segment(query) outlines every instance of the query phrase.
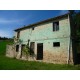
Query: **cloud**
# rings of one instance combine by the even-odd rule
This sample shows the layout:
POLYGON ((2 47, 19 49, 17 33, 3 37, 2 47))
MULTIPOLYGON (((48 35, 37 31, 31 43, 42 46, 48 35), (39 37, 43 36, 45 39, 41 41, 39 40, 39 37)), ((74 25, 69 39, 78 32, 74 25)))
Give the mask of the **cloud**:
POLYGON ((28 15, 26 17, 20 18, 17 19, 15 18, 15 19, 9 19, 4 17, 0 17, 0 26, 3 26, 0 28, 0 35, 1 37, 12 37, 14 34, 13 34, 13 31, 15 29, 15 26, 23 25, 25 22, 28 22, 32 18, 32 15, 28 15), (14 26, 14 25, 16 25, 14 26), (5 25, 5 26, 4 26, 5 25), (14 27, 13 26, 14 26, 14 27), (5 29, 5 30, 4 29, 5 29))
POLYGON ((61 10, 59 14, 62 15, 68 13, 68 10, 61 10))
POLYGON ((20 20, 16 19, 14 19, 16 20, 12 19, 0 18, 0 23, 3 24, 7 24, 14 23, 18 23, 22 21, 24 21, 24 19, 18 19, 20 20))
POLYGON ((0 30, 0 36, 3 37, 9 37, 7 38, 11 37, 11 34, 10 33, 6 31, 0 30))
POLYGON ((27 21, 32 18, 32 15, 28 15, 24 18, 14 19, 3 18, 5 17, 1 18, 0 19, 0 24, 8 24, 19 23, 20 24, 27 20, 27 21))

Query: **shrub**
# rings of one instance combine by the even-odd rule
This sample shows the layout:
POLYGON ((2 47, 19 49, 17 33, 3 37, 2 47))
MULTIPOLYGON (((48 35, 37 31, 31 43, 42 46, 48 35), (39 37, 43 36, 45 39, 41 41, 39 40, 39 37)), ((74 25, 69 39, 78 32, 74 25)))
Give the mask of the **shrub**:
POLYGON ((26 55, 27 61, 30 54, 30 50, 28 45, 27 45, 23 48, 22 52, 26 55))

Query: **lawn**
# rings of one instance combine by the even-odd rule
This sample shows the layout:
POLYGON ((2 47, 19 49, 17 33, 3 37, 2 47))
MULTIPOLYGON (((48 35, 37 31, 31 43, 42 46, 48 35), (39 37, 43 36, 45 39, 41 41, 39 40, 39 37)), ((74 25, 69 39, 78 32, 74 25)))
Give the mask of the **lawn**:
POLYGON ((5 54, 6 44, 11 43, 8 41, 4 41, 0 42, 0 70, 80 70, 80 65, 74 65, 60 64, 56 64, 46 63, 31 61, 25 61, 14 59, 9 58, 5 57, 5 54))
POLYGON ((14 42, 10 40, 5 40, 7 41, 0 41, 0 55, 5 55, 6 49, 6 44, 10 44, 14 42))

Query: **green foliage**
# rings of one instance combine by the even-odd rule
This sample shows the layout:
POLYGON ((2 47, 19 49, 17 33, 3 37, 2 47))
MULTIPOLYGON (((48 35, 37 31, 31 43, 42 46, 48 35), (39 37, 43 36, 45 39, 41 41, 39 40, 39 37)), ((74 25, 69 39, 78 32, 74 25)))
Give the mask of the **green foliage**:
POLYGON ((80 30, 77 30, 77 35, 80 36, 80 30))
POLYGON ((13 44, 13 41, 11 40, 6 40, 8 41, 3 40, 1 41, 0 42, 0 55, 4 55, 6 52, 6 45, 9 44, 13 44))
POLYGON ((73 10, 71 10, 69 11, 72 16, 73 23, 74 27, 73 25, 74 28, 72 29, 74 29, 76 33, 76 37, 77 35, 80 36, 80 12, 76 12, 73 10))
POLYGON ((21 44, 23 41, 20 39, 17 41, 21 44))
POLYGON ((14 42, 17 43, 21 44, 23 41, 21 39, 17 38, 14 36, 13 35, 14 42))
POLYGON ((26 55, 27 60, 28 58, 28 57, 30 54, 30 49, 28 45, 27 45, 23 48, 22 52, 26 55))
POLYGON ((75 25, 77 31, 77 35, 79 35, 80 37, 80 12, 76 13, 74 18, 75 22, 75 23, 76 27, 75 25))

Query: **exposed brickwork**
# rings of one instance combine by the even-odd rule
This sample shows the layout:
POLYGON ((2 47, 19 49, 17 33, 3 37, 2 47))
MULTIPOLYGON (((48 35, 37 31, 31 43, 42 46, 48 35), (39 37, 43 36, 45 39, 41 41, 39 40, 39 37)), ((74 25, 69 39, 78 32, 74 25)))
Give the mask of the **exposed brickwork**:
POLYGON ((67 62, 67 55, 62 54, 58 54, 58 55, 47 52, 44 52, 43 59, 44 62, 55 63, 62 63, 66 64, 67 62))
MULTIPOLYGON (((48 52, 43 52, 43 60, 36 60, 36 57, 34 56, 29 56, 28 59, 30 61, 37 61, 50 63, 59 64, 67 64, 67 61, 68 57, 67 59, 68 55, 64 53, 56 54, 55 52, 54 54, 47 51, 48 52)), ((27 59, 25 55, 22 55, 22 57, 20 57, 21 55, 20 54, 16 52, 15 47, 14 45, 7 45, 6 50, 6 56, 9 57, 14 58, 14 57, 18 59, 24 60, 28 60, 27 59)), ((70 56, 70 62, 68 63, 73 64, 73 57, 71 53, 70 56)), ((72 54, 72 51, 71 52, 72 54)), ((36 53, 36 55, 37 55, 37 54, 36 53)))
MULTIPOLYGON (((63 54, 53 54, 48 52, 44 52, 43 57, 43 62, 55 63, 60 64, 67 64, 67 54, 61 53, 63 54)), ((70 58, 70 62, 72 65, 72 60, 73 60, 71 56, 70 58)))

